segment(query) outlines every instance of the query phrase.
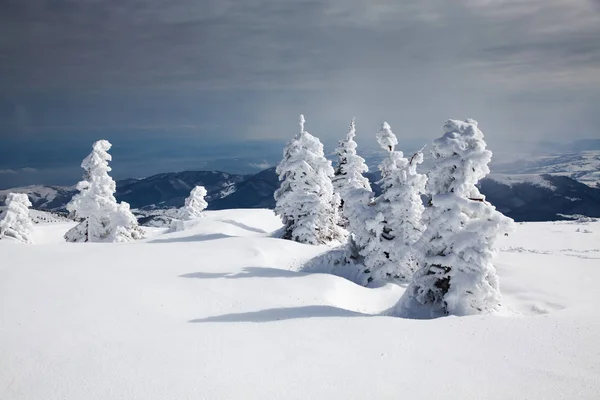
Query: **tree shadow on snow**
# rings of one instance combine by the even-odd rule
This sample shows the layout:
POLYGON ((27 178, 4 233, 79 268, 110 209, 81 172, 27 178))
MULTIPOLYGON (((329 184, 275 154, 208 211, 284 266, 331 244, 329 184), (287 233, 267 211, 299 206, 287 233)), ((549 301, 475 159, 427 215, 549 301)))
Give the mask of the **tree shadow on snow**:
POLYGON ((165 243, 188 242, 195 242, 208 241, 228 238, 235 237, 230 235, 222 234, 202 234, 191 236, 171 238, 159 239, 155 239, 148 242, 149 243, 165 243))
POLYGON ((320 318, 343 317, 369 317, 374 316, 369 314, 363 314, 331 306, 315 305, 308 306, 285 308, 280 308, 268 309, 254 312, 226 314, 222 315, 190 320, 189 323, 231 322, 251 322, 260 323, 305 318, 320 318))
POLYGON ((229 224, 240 228, 249 231, 262 234, 267 233, 267 232, 261 229, 253 227, 250 226, 236 221, 230 220, 222 220, 221 222, 229 224))
POLYGON ((194 272, 196 273, 191 273, 180 275, 179 277, 185 278, 206 279, 214 279, 223 278, 229 275, 229 273, 220 273, 200 272, 194 272))
POLYGON ((214 273, 198 272, 181 275, 179 276, 183 278, 208 279, 224 278, 227 279, 260 278, 285 278, 305 276, 309 274, 275 268, 257 267, 245 267, 242 272, 236 273, 214 273))

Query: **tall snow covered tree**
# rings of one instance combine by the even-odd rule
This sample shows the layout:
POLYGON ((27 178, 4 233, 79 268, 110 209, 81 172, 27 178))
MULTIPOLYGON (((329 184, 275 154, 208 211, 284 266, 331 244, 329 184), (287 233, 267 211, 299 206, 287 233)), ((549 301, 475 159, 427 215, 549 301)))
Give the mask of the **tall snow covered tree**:
POLYGON ((319 140, 304 130, 305 119, 301 114, 300 119, 300 131, 283 150, 283 158, 276 169, 281 183, 274 196, 276 201, 275 213, 281 218, 284 225, 282 238, 313 245, 329 243, 343 238, 343 230, 337 226, 339 199, 334 195, 333 186, 331 180, 334 172, 330 162, 324 157, 323 146, 319 140))
POLYGON ((185 201, 185 205, 180 209, 180 215, 181 219, 185 220, 189 220, 201 217, 202 216, 202 212, 209 204, 205 201, 205 197, 207 193, 206 189, 202 186, 197 186, 191 190, 190 195, 185 201))
POLYGON ((355 120, 352 119, 346 138, 340 141, 336 153, 338 156, 338 163, 335 169, 332 181, 334 187, 334 191, 340 196, 340 225, 344 227, 348 227, 348 219, 344 212, 344 204, 348 199, 350 190, 357 188, 371 192, 371 187, 369 181, 363 174, 369 170, 364 159, 356 153, 357 144, 354 139, 356 135, 355 120))
POLYGON ((25 243, 33 243, 32 236, 32 222, 29 216, 29 212, 28 208, 32 206, 31 202, 26 194, 14 193, 9 193, 5 199, 6 209, 0 218, 0 239, 9 239, 25 243))
POLYGON ((364 258, 366 284, 375 281, 379 283, 388 281, 409 282, 416 268, 417 263, 412 246, 420 237, 424 229, 421 220, 423 209, 421 194, 425 191, 426 177, 416 171, 417 166, 424 160, 421 150, 409 159, 405 158, 402 152, 394 149, 398 142, 388 123, 384 122, 377 134, 377 140, 381 147, 387 152, 387 156, 379 165, 382 177, 379 183, 382 192, 373 202, 371 212, 364 215, 365 220, 358 225, 364 225, 369 232, 365 247, 360 251, 364 258))
POLYGON ((112 145, 107 140, 101 140, 93 143, 93 150, 83 161, 81 165, 86 172, 84 180, 78 183, 76 188, 80 191, 67 205, 67 210, 71 212, 74 217, 82 220, 77 226, 68 231, 65 235, 66 240, 72 242, 126 242, 143 238, 143 232, 139 227, 136 219, 129 209, 129 204, 123 202, 118 204, 114 196, 116 185, 114 181, 108 174, 111 170, 107 163, 113 159, 108 152, 112 145))
POLYGON ((435 163, 429 174, 427 189, 432 198, 423 215, 427 227, 421 238, 420 243, 423 254, 422 267, 414 275, 412 281, 399 304, 398 314, 417 312, 432 317, 451 314, 456 315, 465 315, 494 312, 501 305, 501 299, 497 275, 492 260, 497 251, 496 244, 498 238, 513 228, 513 221, 496 210, 477 189, 476 183, 490 172, 488 167, 492 154, 486 147, 483 134, 474 120, 448 120, 444 126, 444 135, 434 142, 432 153, 435 163))

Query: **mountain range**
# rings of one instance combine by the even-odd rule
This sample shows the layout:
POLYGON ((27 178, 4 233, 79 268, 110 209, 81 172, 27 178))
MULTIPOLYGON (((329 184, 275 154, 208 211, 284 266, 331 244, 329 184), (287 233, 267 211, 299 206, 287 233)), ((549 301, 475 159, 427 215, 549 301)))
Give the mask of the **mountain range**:
MULTIPOLYGON (((129 179, 117 181, 116 197, 118 201, 127 201, 137 215, 147 223, 161 214, 161 210, 176 208, 182 206, 191 189, 198 184, 206 187, 207 193, 208 209, 216 210, 236 208, 274 208, 273 194, 280 183, 273 167, 252 175, 240 175, 214 171, 187 171, 175 173, 164 173, 141 179, 129 179)), ((577 181, 567 176, 544 174, 493 174, 478 183, 482 192, 490 202, 506 215, 518 221, 550 221, 567 219, 577 216, 600 217, 600 190, 577 181)), ((2 203, 9 192, 17 192, 28 193, 34 209, 55 212, 64 212, 67 203, 77 191, 74 187, 48 186, 29 186, 0 191, 0 200, 2 203)), ((377 192, 378 173, 369 173, 368 176, 377 192)))

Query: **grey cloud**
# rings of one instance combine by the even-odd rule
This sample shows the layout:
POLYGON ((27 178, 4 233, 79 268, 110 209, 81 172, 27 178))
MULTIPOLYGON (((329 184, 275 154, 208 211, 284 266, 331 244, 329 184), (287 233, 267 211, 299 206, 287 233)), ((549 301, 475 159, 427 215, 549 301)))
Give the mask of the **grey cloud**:
MULTIPOLYGON (((333 137, 343 132, 351 115, 357 115, 360 126, 373 131, 384 118, 412 137, 436 135, 444 118, 473 116, 488 127, 492 140, 521 137, 516 125, 538 138, 553 130, 563 132, 573 118, 587 122, 597 117, 588 105, 600 97, 600 9, 597 1, 575 0, 405 0, 306 0, 292 1, 270 0, 173 0, 169 1, 147 0, 6 0, 0 3, 0 91, 18 98, 24 91, 60 93, 75 91, 112 93, 117 102, 122 92, 144 92, 158 101, 175 93, 189 92, 212 97, 215 91, 231 92, 230 97, 245 96, 252 99, 237 105, 249 118, 241 135, 254 138, 279 138, 293 133, 298 113, 305 112, 316 134, 333 137)), ((108 113, 106 126, 94 121, 70 121, 71 130, 87 122, 93 127, 161 127, 193 131, 199 121, 161 121, 149 125, 144 121, 123 121, 108 113)), ((25 125, 41 131, 50 124, 37 121, 33 112, 28 112, 25 125)), ((218 111, 223 114, 240 112, 233 109, 218 111)))
MULTIPOLYGON (((49 85, 80 88, 99 87, 192 85, 199 89, 264 88, 315 88, 328 84, 337 71, 355 67, 376 69, 386 63, 417 68, 427 67, 434 68, 436 63, 485 68, 492 73, 499 59, 525 57, 531 69, 545 70, 552 63, 562 64, 551 68, 598 67, 598 38, 600 34, 600 17, 592 2, 559 0, 466 0, 450 3, 440 0, 398 2, 389 0, 365 1, 308 0, 289 2, 274 0, 237 1, 225 0, 195 1, 188 0, 160 1, 78 1, 10 0, 0 5, 0 25, 5 33, 0 40, 2 86, 36 88, 49 85), (476 63, 482 59, 489 60, 483 65, 476 63)), ((500 61, 499 71, 503 73, 507 66, 500 61)))

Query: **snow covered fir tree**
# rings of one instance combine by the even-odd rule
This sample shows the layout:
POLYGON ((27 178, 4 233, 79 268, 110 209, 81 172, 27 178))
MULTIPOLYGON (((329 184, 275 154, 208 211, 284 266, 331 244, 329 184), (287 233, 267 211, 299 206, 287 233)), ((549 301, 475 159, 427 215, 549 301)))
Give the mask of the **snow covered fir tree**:
POLYGON ((362 175, 369 170, 365 162, 365 159, 357 154, 357 144, 354 139, 356 135, 355 120, 352 118, 348 132, 345 138, 340 141, 336 153, 338 160, 332 181, 334 187, 334 191, 340 196, 340 224, 343 228, 348 226, 348 218, 344 212, 344 205, 350 195, 351 189, 362 189, 371 192, 371 187, 368 179, 362 175))
POLYGON ((380 282, 393 281, 408 282, 416 269, 416 263, 413 245, 420 237, 424 229, 421 219, 424 207, 422 202, 421 195, 425 190, 426 176, 417 172, 417 166, 423 162, 423 155, 421 151, 417 152, 409 159, 405 158, 402 152, 395 149, 398 142, 397 138, 388 123, 384 122, 376 135, 378 143, 388 155, 380 164, 381 179, 378 183, 382 192, 374 201, 375 218, 365 221, 368 228, 374 233, 371 237, 371 243, 364 251, 365 272, 368 276, 367 282, 375 281, 380 282))
POLYGON ((300 132, 288 143, 283 152, 283 158, 276 169, 280 182, 280 186, 275 192, 274 196, 276 201, 275 212, 283 221, 282 238, 313 245, 329 243, 344 239, 344 232, 338 225, 339 197, 334 194, 332 179, 334 172, 330 162, 325 158, 322 143, 304 129, 305 120, 303 115, 300 115, 300 132))
POLYGON ((402 152, 394 149, 398 141, 389 124, 384 122, 375 136, 378 142, 387 155, 379 166, 382 178, 378 183, 382 193, 370 201, 367 191, 356 190, 352 192, 353 200, 348 203, 349 227, 353 240, 350 247, 360 271, 358 282, 368 286, 394 281, 401 283, 409 281, 416 268, 416 260, 412 246, 419 238, 424 228, 421 221, 423 207, 420 195, 424 190, 426 177, 415 170, 423 160, 422 152, 417 152, 410 160, 404 157, 402 152))
POLYGON ((32 234, 32 228, 33 224, 29 215, 29 209, 32 205, 27 194, 17 193, 9 193, 6 198, 5 202, 6 208, 0 217, 0 239, 7 239, 25 243, 33 243, 32 234))
POLYGON ((86 172, 84 179, 77 184, 78 192, 67 205, 67 209, 75 219, 82 220, 79 224, 65 234, 65 239, 70 242, 127 242, 143 238, 144 234, 126 202, 117 203, 114 195, 116 188, 115 181, 107 174, 112 170, 107 163, 113 159, 108 152, 112 146, 107 140, 99 140, 93 144, 93 150, 83 161, 81 165, 86 172))
POLYGON ((470 119, 465 121, 449 120, 444 124, 444 135, 433 143, 432 155, 435 162, 429 174, 427 189, 431 199, 424 213, 424 221, 427 227, 419 242, 422 258, 422 266, 415 274, 412 281, 396 309, 396 313, 402 316, 433 317, 447 315, 467 315, 493 312, 499 309, 501 302, 498 279, 492 260, 497 251, 496 245, 498 238, 513 228, 513 221, 496 210, 477 189, 476 183, 489 173, 488 164, 491 160, 492 154, 486 147, 485 141, 476 121, 470 119))
POLYGON ((202 211, 204 211, 208 205, 204 197, 207 195, 207 190, 202 186, 195 186, 191 191, 189 197, 186 198, 184 206, 179 210, 179 215, 182 220, 189 220, 201 217, 202 215, 202 211))

